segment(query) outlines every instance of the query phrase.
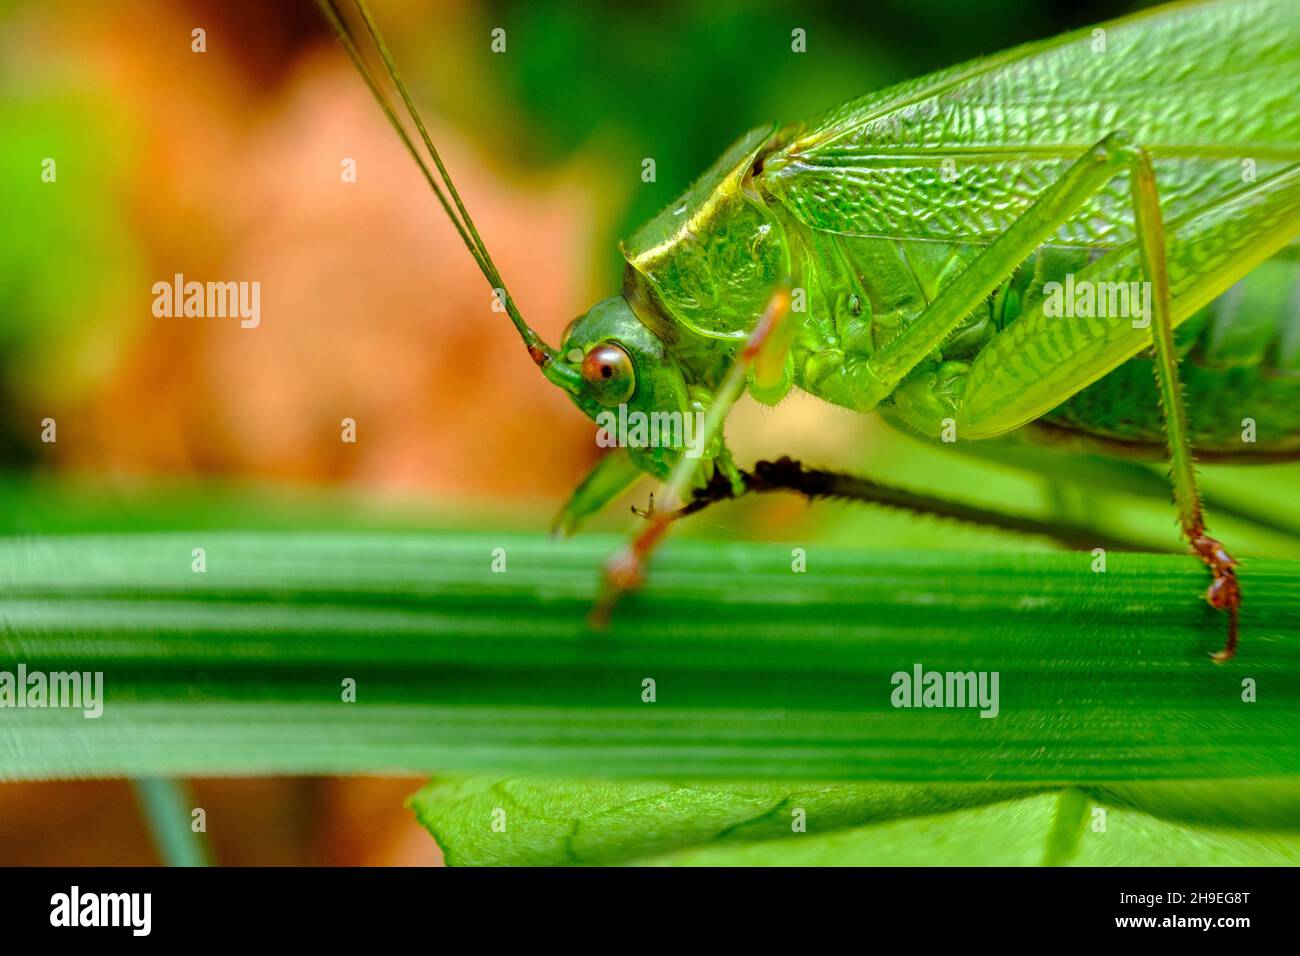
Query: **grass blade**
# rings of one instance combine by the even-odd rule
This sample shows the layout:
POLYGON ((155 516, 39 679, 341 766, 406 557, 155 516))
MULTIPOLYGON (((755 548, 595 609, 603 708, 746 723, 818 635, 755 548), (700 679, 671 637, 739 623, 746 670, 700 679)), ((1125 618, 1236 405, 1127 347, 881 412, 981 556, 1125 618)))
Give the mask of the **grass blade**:
POLYGON ((555 542, 532 535, 205 533, 13 538, 0 542, 0 669, 103 671, 106 710, 97 720, 72 710, 0 708, 0 777, 161 776, 463 770, 676 779, 982 781, 1052 784, 1223 777, 1278 777, 1300 773, 1300 562, 1254 559, 1244 569, 1243 652, 1225 667, 1206 658, 1223 640, 1223 622, 1201 599, 1206 576, 1194 558, 1111 554, 1106 573, 1092 573, 1090 554, 879 553, 809 548, 806 573, 792 573, 789 547, 678 541, 664 551, 645 590, 620 607, 610 633, 593 634, 584 625, 608 537, 555 542), (1000 714, 984 720, 972 709, 895 709, 890 676, 920 663, 927 670, 1000 672, 1000 714), (204 548, 207 571, 192 571, 193 548, 204 548), (496 548, 504 549, 505 573, 491 571, 496 548), (342 700, 346 680, 356 681, 356 703, 342 700), (655 703, 643 701, 644 680, 654 680, 655 703), (1256 701, 1243 700, 1244 680, 1254 681, 1256 701))
POLYGON ((193 830, 191 813, 194 802, 187 787, 183 781, 155 778, 143 778, 132 781, 138 802, 158 854, 164 865, 172 867, 199 867, 209 865, 210 855, 203 833, 193 830))

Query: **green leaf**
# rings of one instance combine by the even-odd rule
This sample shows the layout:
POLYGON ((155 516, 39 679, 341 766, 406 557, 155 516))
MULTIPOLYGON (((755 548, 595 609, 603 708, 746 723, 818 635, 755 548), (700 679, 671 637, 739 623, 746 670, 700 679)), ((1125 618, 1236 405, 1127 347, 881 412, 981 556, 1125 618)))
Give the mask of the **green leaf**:
POLYGON ((1293 781, 1164 783, 1128 789, 1124 803, 1108 790, 1050 790, 982 784, 954 785, 838 784, 816 786, 637 783, 473 777, 436 780, 413 797, 409 804, 440 845, 449 865, 596 865, 625 863, 667 865, 957 865, 998 866, 1053 865, 1295 865, 1300 862, 1300 790, 1293 781), (1238 822, 1225 826, 1225 814, 1238 822))
POLYGON ((0 669, 103 671, 105 712, 98 720, 51 708, 0 709, 0 778, 450 771, 670 780, 998 783, 1051 786, 1197 778, 1300 777, 1300 563, 1256 558, 1244 566, 1243 650, 1236 661, 1217 667, 1206 658, 1223 641, 1224 621, 1202 599, 1207 573, 1192 558, 1114 554, 1105 573, 1093 573, 1091 555, 866 552, 808 545, 806 573, 793 572, 790 547, 675 541, 659 556, 646 588, 620 605, 611 631, 594 634, 584 623, 596 590, 598 566, 617 540, 595 537, 559 543, 537 536, 376 533, 200 533, 58 537, 0 540, 0 669), (896 708, 892 674, 925 670, 999 673, 999 715, 984 720, 974 708, 896 708), (192 571, 192 550, 205 548, 206 572, 192 571), (506 573, 491 570, 498 547, 506 556, 506 573), (356 703, 342 697, 346 681, 356 681, 356 703))

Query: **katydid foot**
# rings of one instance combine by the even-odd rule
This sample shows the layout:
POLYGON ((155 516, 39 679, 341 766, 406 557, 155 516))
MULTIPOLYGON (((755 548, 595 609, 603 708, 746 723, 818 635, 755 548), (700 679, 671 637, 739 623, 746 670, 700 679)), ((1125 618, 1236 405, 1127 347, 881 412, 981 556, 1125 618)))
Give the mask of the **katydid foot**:
POLYGON ((1218 540, 1207 535, 1202 532, 1191 539, 1192 550, 1207 566, 1213 574, 1213 579, 1206 592, 1206 600, 1214 608, 1227 611, 1228 617, 1228 635, 1224 648, 1210 656, 1217 663, 1224 663, 1235 656, 1239 640, 1239 615, 1241 603, 1241 594, 1236 572, 1237 562, 1218 540))
POLYGON ((623 595, 640 587, 645 577, 645 566, 652 551, 667 531, 677 511, 653 511, 653 503, 649 512, 645 514, 646 526, 625 546, 603 564, 599 596, 588 617, 589 624, 593 629, 604 630, 608 628, 614 607, 623 595))

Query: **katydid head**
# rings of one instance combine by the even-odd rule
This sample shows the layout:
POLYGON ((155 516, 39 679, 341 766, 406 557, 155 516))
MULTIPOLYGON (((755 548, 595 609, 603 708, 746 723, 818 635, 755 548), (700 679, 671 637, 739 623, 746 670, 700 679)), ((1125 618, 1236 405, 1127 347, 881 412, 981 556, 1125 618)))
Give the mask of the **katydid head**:
MULTIPOLYGON (((622 432, 630 422, 682 422, 692 409, 684 374, 662 341, 643 324, 621 295, 601 301, 570 324, 563 337, 557 356, 541 366, 548 380, 564 389, 577 406, 627 447, 642 469, 661 476, 667 473, 681 448, 672 442, 638 441, 622 432)), ((680 427, 675 433, 679 439, 687 433, 680 427)))

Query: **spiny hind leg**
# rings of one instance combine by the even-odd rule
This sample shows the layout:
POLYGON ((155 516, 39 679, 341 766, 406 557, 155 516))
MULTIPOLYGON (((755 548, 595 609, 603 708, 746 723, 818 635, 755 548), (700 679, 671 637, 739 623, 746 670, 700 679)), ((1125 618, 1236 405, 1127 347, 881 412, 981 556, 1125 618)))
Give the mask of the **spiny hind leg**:
MULTIPOLYGON (((1235 654, 1239 639, 1240 586, 1236 574, 1237 563, 1220 541, 1207 534, 1200 493, 1197 486, 1186 412, 1173 337, 1174 330, 1164 228, 1153 167, 1146 151, 1136 144, 1121 143, 1114 153, 1130 174, 1130 189, 1139 259, 1151 291, 1149 316, 1155 356, 1156 382, 1165 424, 1172 490, 1181 530, 1193 553, 1204 562, 1213 576, 1205 596, 1210 605, 1228 614, 1228 632, 1224 647, 1212 657, 1218 662, 1228 661, 1235 654)), ((962 425, 977 434, 988 423, 970 419, 968 412, 962 425)), ((1145 333, 1140 323, 1133 326, 1139 336, 1145 333)))
POLYGON ((1206 592, 1207 602, 1228 614, 1228 633, 1224 647, 1212 656, 1217 663, 1229 660, 1236 653, 1239 637, 1240 586, 1236 574, 1237 563, 1218 540, 1207 534, 1195 471, 1173 333, 1165 237, 1154 174, 1148 153, 1138 148, 1131 164, 1131 190, 1139 245, 1144 271, 1151 283, 1151 319, 1157 383, 1162 406, 1169 454, 1171 483, 1181 528, 1192 550, 1210 569, 1213 578, 1206 592))
MULTIPOLYGON (((600 593, 589 619, 593 627, 606 627, 613 609, 623 594, 641 585, 650 556, 666 535, 670 524, 686 502, 686 493, 696 476, 701 461, 682 454, 670 474, 657 507, 645 515, 645 521, 626 546, 614 554, 604 565, 600 593)), ((757 324, 714 397, 702 423, 700 448, 711 448, 721 435, 726 416, 743 391, 753 371, 761 386, 765 377, 784 367, 784 352, 791 346, 787 318, 790 310, 791 290, 784 282, 774 291, 757 324)))
POLYGON ((672 515, 674 519, 695 513, 714 503, 753 493, 792 492, 811 500, 839 500, 872 505, 1019 534, 1047 538, 1069 548, 1084 549, 1102 547, 1108 550, 1137 552, 1152 550, 1148 544, 1108 533, 1084 523, 1004 512, 916 492, 861 476, 837 471, 807 467, 799 461, 784 456, 773 461, 758 461, 751 471, 741 471, 742 487, 739 493, 727 482, 716 480, 696 492, 691 501, 672 515))
MULTIPOLYGON (((1148 321, 1131 323, 1119 341, 1138 345, 1149 333, 1154 343, 1157 384, 1165 423, 1173 495, 1183 533, 1193 553, 1205 563, 1213 577, 1205 597, 1212 606, 1228 613, 1228 633, 1224 648, 1213 656, 1219 663, 1232 658, 1238 645, 1241 592, 1236 573, 1237 563, 1218 540, 1207 534, 1197 485, 1175 349, 1165 235, 1154 174, 1148 154, 1141 147, 1117 137, 1107 137, 1112 146, 1104 152, 1117 168, 1129 171, 1139 263, 1151 291, 1148 321)), ((1008 349, 1019 355, 1050 353, 1062 346, 1061 330, 1035 316, 1023 316, 978 356, 970 368, 954 418, 958 434, 976 438, 994 436, 1026 420, 1037 402, 1048 408, 1070 396, 1105 368, 1080 361, 1077 369, 1052 368, 1009 381, 999 365, 1005 363, 1008 349)), ((1114 336, 1118 327, 1101 321, 1085 321, 1072 331, 1070 344, 1080 353, 1114 336)))

